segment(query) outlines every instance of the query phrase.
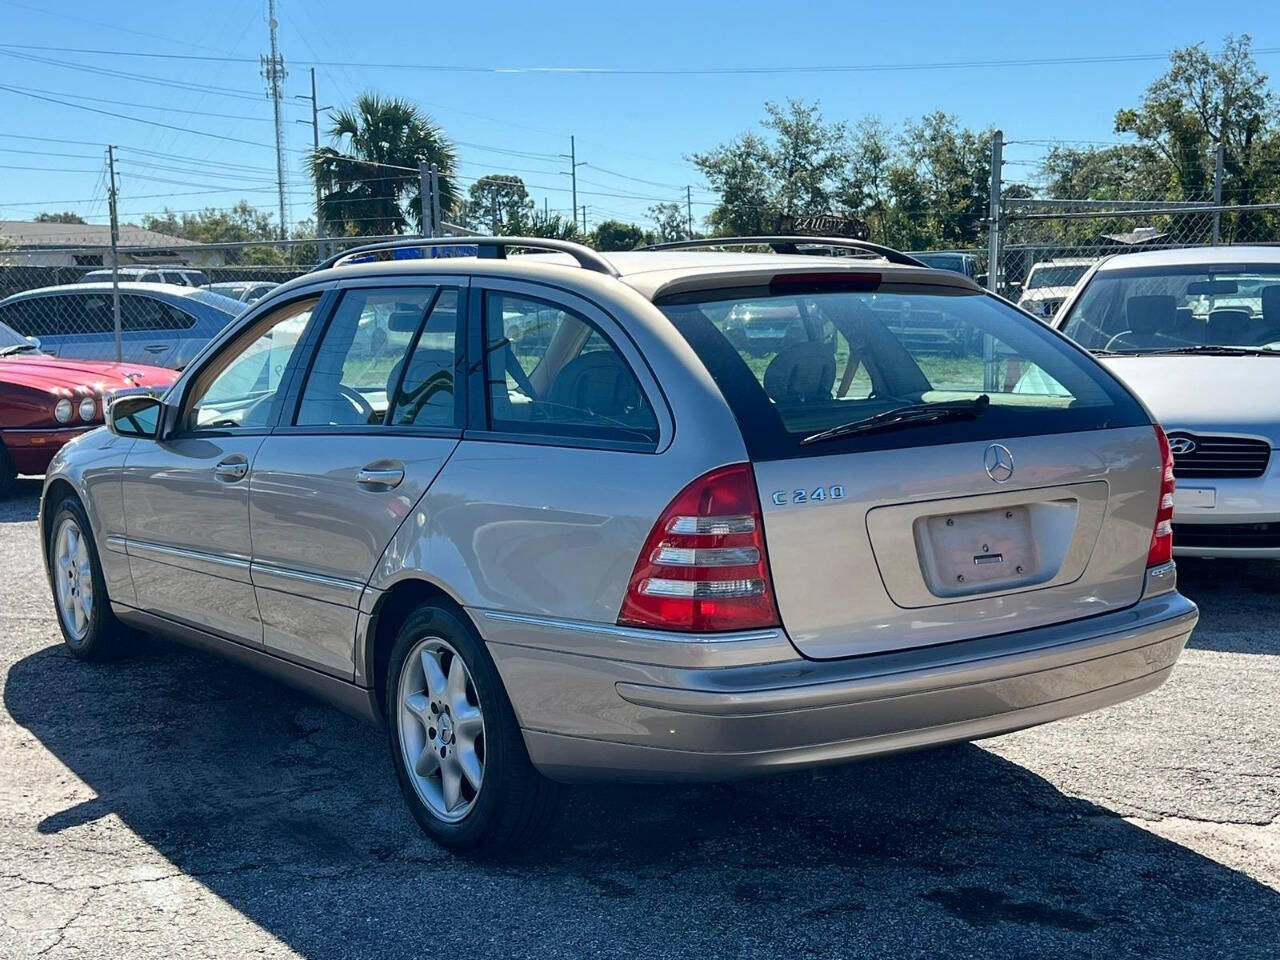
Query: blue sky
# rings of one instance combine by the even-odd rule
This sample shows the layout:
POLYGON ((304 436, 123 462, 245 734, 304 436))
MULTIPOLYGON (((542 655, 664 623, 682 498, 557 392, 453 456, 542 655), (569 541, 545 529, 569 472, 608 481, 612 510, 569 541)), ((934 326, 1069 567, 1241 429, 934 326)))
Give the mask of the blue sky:
MULTIPOLYGON (((1261 2, 1079 2, 869 3, 659 2, 621 4, 564 0, 553 3, 363 4, 332 0, 279 0, 279 32, 289 95, 308 93, 308 60, 363 65, 317 66, 321 105, 342 105, 365 89, 415 99, 459 144, 464 182, 490 172, 519 173, 539 206, 568 210, 566 163, 555 158, 577 137, 580 203, 587 203, 590 224, 611 216, 640 219, 657 199, 684 200, 684 184, 692 184, 695 217, 706 213, 713 198, 685 158, 754 126, 766 99, 818 99, 827 118, 853 120, 873 114, 894 126, 939 108, 974 126, 999 125, 1009 140, 1116 140, 1111 124, 1116 108, 1136 103, 1165 61, 905 68, 909 65, 1159 54, 1198 41, 1215 50, 1226 34, 1250 32, 1257 48, 1280 48, 1280 4, 1261 2), (455 68, 599 67, 607 70, 760 67, 894 66, 885 70, 686 75, 402 68, 393 63, 455 68)), ((275 209, 272 113, 255 58, 267 50, 266 0, 167 3, 0 0, 0 45, 0 71, 0 219, 23 219, 42 209, 74 209, 98 223, 106 220, 101 144, 120 144, 121 216, 134 220, 147 212, 229 206, 241 198, 275 209), (253 62, 187 60, 35 50, 38 46, 244 58, 253 62), (171 130, 14 94, 5 87, 171 125, 171 130), (196 130, 247 142, 202 137, 196 130)), ((286 110, 291 220, 307 217, 312 201, 300 164, 311 137, 307 103, 295 99, 286 110)), ((1007 179, 1030 177, 1045 145, 1016 143, 1009 148, 1007 179)), ((1259 53, 1263 70, 1280 76, 1280 53, 1259 53)))

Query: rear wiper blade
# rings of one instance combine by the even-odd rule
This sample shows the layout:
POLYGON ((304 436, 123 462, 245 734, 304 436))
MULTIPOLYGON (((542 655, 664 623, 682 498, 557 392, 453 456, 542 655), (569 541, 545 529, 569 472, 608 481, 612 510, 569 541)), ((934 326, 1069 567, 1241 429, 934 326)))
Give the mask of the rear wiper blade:
POLYGON ((1258 347, 1226 345, 1201 344, 1139 351, 1145 355, 1161 355, 1202 354, 1228 356, 1254 356, 1271 355, 1280 356, 1280 351, 1258 347))
POLYGON ((991 403, 988 394, 983 394, 971 400, 914 404, 892 409, 873 416, 839 425, 808 436, 800 441, 801 446, 858 434, 958 419, 973 419, 983 414, 991 403))

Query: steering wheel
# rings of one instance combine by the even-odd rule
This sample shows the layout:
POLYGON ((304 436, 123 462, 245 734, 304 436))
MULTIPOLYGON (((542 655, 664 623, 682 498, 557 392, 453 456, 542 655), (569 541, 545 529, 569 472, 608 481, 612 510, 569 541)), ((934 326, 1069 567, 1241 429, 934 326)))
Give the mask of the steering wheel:
POLYGON ((368 424, 375 422, 377 415, 375 409, 359 391, 340 383, 336 387, 338 393, 351 403, 361 418, 361 423, 368 424))

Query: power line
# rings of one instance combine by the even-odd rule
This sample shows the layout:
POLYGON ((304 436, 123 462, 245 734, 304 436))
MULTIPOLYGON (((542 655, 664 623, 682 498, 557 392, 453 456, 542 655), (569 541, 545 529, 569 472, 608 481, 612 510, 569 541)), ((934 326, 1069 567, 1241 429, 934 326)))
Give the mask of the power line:
POLYGON ((172 113, 181 113, 212 118, 229 119, 240 121, 271 122, 271 118, 195 110, 186 108, 155 104, 138 103, 111 98, 107 98, 28 87, 25 90, 35 93, 40 93, 56 97, 65 97, 73 99, 112 104, 119 106, 162 111, 172 113))
POLYGON ((198 130, 192 130, 172 124, 135 117, 129 115, 74 103, 43 95, 29 92, 20 88, 0 84, 0 89, 13 94, 70 107, 81 110, 160 128, 175 130, 182 133, 251 146, 270 148, 269 144, 198 130))
POLYGON ((246 90, 219 87, 145 74, 140 74, 108 68, 14 52, 0 48, 0 55, 93 74, 155 85, 166 86, 183 90, 218 95, 261 103, 261 95, 246 90))
MULTIPOLYGON (((541 65, 525 66, 368 62, 331 60, 298 61, 301 65, 338 68, 409 69, 446 73, 630 75, 640 76, 675 75, 710 76, 881 72, 1028 67, 1113 64, 1167 60, 1169 53, 1164 51, 1157 53, 1093 54, 1053 57, 824 65, 816 64, 770 66, 756 65, 708 67, 612 67, 581 65, 541 65)), ((238 63, 256 63, 253 58, 221 55, 177 54, 143 51, 7 43, 0 48, 95 55, 169 60, 238 63)), ((1280 53, 1280 47, 1259 47, 1252 50, 1254 56, 1280 53)), ((1215 56, 1223 51, 1210 51, 1215 56)))

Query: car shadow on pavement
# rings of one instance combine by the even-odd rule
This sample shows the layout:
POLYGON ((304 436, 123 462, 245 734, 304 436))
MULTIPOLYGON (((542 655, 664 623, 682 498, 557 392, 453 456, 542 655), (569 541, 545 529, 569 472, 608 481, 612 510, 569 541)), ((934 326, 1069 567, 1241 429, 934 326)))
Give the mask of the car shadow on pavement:
MULTIPOLYGON (((245 670, 184 649, 153 643, 139 658, 106 667, 76 662, 60 646, 44 649, 11 666, 3 698, 11 716, 96 793, 96 798, 57 810, 34 801, 29 829, 47 836, 50 858, 74 875, 91 822, 113 814, 168 861, 298 953, 308 958, 482 956, 973 956, 1185 957, 1260 955, 1280 944, 1280 893, 1184 847, 1160 838, 1092 803, 1065 795, 1044 779, 975 745, 862 762, 825 773, 779 776, 725 785, 575 787, 566 791, 566 812, 547 838, 511 861, 479 864, 446 854, 421 837, 396 791, 381 733, 245 670)), ((135 883, 127 862, 115 877, 97 860, 92 870, 103 882, 135 883)))
POLYGON ((15 481, 13 490, 5 497, 0 499, 0 524, 30 522, 38 516, 41 492, 43 481, 39 479, 20 478, 15 481))
POLYGON ((1274 624, 1267 611, 1280 611, 1280 560, 1258 560, 1181 558, 1177 561, 1179 590, 1202 606, 1202 619, 1188 646, 1192 648, 1231 653, 1267 654, 1280 655, 1280 630, 1258 628, 1262 625, 1269 627, 1274 624), (1206 607, 1212 610, 1212 616, 1205 616, 1206 607))

